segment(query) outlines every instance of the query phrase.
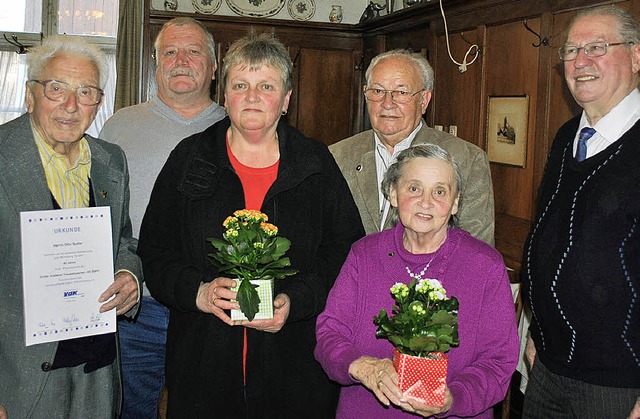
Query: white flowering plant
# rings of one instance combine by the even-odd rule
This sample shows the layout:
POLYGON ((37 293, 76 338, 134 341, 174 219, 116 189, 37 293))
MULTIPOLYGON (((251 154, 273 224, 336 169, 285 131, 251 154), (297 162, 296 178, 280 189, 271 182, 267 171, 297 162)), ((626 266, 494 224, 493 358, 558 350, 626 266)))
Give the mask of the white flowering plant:
POLYGON ((459 302, 456 297, 446 295, 446 291, 438 280, 425 278, 418 280, 414 279, 409 284, 399 283, 394 284, 390 290, 395 302, 391 318, 383 308, 379 315, 374 317, 374 323, 377 327, 376 337, 388 339, 400 353, 421 357, 428 357, 435 352, 448 352, 451 347, 459 345, 458 328, 458 314, 459 302))
POLYGON ((278 227, 268 222, 268 216, 260 211, 243 209, 236 211, 223 222, 225 229, 223 239, 213 238, 207 239, 218 252, 209 254, 213 264, 219 269, 220 274, 227 274, 238 277, 239 285, 236 298, 242 311, 249 320, 253 320, 258 310, 260 298, 255 288, 249 281, 258 280, 280 279, 296 274, 297 270, 288 268, 291 264, 289 258, 284 256, 290 247, 290 241, 283 237, 278 236, 278 227))

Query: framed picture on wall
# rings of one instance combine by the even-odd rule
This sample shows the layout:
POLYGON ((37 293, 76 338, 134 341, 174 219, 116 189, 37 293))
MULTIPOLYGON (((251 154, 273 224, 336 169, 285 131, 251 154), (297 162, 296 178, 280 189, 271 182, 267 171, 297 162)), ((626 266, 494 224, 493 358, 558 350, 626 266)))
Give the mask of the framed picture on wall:
POLYGON ((486 134, 487 142, 487 153, 490 162, 499 163, 521 167, 525 167, 526 163, 529 96, 489 96, 487 130, 486 134))

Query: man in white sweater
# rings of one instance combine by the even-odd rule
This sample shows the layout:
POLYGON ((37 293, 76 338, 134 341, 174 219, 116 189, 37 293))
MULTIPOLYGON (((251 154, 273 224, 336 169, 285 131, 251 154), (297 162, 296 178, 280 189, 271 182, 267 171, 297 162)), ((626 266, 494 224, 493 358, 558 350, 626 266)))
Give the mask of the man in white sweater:
MULTIPOLYGON (((141 223, 155 180, 172 150, 182 139, 204 130, 225 117, 225 110, 210 98, 210 87, 215 77, 216 63, 214 39, 204 26, 194 19, 183 17, 168 21, 162 28, 155 41, 157 96, 147 102, 119 110, 105 124, 99 137, 117 144, 124 149, 129 163, 131 196, 130 209, 134 237, 138 237, 141 223)), ((163 384, 166 335, 169 313, 167 308, 150 296, 148 289, 144 285, 142 303, 138 317, 134 322, 120 321, 119 326, 123 375, 124 400, 121 418, 156 418, 158 400, 163 384)))

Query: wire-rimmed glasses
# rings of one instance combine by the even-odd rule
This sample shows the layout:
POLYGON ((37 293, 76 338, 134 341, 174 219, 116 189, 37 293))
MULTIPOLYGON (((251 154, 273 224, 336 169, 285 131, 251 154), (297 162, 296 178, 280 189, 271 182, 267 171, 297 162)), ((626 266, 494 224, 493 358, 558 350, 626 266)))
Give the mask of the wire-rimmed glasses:
POLYGON ((559 57, 561 61, 574 61, 577 57, 580 50, 584 51, 585 56, 592 58, 602 56, 607 53, 607 48, 611 46, 626 45, 631 45, 635 43, 630 41, 626 41, 624 42, 609 43, 605 42, 594 42, 588 43, 581 47, 568 45, 561 47, 558 51, 559 57))
MULTIPOLYGON (((55 80, 30 80, 28 81, 41 84, 44 88, 44 95, 49 99, 58 102, 65 102, 74 90, 68 83, 55 80)), ((79 85, 75 90, 77 101, 80 105, 91 106, 96 105, 100 103, 104 94, 103 90, 95 86, 79 85)))
POLYGON ((364 92, 366 99, 373 102, 379 102, 385 100, 387 93, 391 94, 391 100, 396 103, 401 104, 406 104, 411 102, 414 96, 426 90, 424 88, 413 93, 405 91, 399 90, 388 90, 377 88, 367 88, 364 92))

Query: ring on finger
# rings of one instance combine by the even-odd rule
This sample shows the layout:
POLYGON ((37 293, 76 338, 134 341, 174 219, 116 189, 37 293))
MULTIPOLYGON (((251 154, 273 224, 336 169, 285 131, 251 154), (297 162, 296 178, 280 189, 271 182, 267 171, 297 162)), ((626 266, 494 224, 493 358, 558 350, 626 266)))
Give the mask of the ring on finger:
POLYGON ((381 377, 381 376, 384 372, 385 371, 381 369, 380 371, 379 369, 378 375, 377 373, 379 380, 381 377))
POLYGON ((382 381, 378 381, 377 384, 378 389, 380 389, 382 384, 384 383, 382 381))
POLYGON ((216 302, 216 301, 220 299, 220 297, 215 297, 214 299, 213 297, 212 304, 217 307, 216 302))
POLYGON ((215 295, 217 295, 216 290, 217 292, 218 287, 214 287, 213 291, 211 292, 215 295))

